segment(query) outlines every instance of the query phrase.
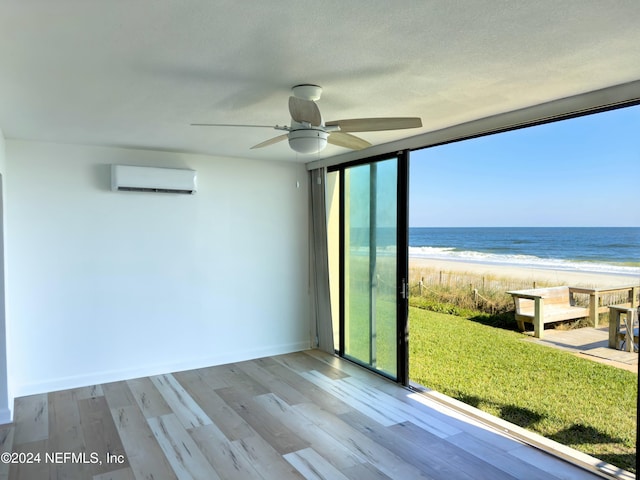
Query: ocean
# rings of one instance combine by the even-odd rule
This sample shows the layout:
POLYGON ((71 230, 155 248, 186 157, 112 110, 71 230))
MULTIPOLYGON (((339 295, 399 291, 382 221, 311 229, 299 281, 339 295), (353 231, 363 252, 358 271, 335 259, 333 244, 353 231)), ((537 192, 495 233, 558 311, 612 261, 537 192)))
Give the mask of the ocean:
POLYGON ((409 229, 409 257, 417 257, 494 264, 514 265, 526 267, 613 274, 640 277, 640 227, 567 227, 467 228, 429 228, 415 227, 409 229))

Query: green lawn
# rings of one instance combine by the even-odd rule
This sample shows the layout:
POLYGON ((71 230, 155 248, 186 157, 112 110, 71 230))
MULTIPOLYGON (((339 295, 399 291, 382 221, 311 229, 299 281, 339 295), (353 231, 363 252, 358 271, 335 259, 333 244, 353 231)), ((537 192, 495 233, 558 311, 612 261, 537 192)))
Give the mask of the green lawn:
POLYGON ((580 358, 566 352, 524 341, 522 334, 488 326, 456 316, 410 307, 410 378, 414 381, 554 440, 628 470, 635 471, 635 448, 637 376, 633 373, 580 358))

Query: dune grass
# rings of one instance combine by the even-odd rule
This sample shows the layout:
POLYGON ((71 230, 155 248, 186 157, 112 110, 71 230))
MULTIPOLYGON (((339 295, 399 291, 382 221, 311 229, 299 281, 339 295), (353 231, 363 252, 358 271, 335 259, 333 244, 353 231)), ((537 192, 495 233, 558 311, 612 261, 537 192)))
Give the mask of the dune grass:
POLYGON ((566 352, 523 341, 522 334, 482 324, 459 316, 410 307, 410 378, 414 381, 551 439, 630 471, 635 471, 635 448, 637 377, 633 373, 580 358, 566 352))

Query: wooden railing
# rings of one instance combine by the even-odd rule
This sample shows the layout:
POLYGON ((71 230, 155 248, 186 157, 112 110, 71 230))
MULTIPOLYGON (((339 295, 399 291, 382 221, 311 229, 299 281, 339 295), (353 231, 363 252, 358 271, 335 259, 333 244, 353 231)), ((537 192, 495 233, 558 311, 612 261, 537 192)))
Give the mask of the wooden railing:
POLYGON ((626 291, 626 303, 618 304, 634 308, 638 306, 638 296, 640 292, 640 285, 625 285, 625 286, 605 288, 589 288, 571 287, 572 293, 580 293, 589 295, 589 317, 594 326, 598 328, 599 320, 599 314, 608 312, 608 305, 601 305, 603 296, 613 294, 624 294, 626 291))

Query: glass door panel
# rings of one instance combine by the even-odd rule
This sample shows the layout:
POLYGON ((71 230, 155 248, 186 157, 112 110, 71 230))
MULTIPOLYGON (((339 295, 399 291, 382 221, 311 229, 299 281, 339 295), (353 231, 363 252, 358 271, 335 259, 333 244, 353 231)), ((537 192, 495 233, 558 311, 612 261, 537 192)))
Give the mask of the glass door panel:
POLYGON ((397 309, 398 293, 397 266, 398 158, 386 160, 344 169, 343 188, 344 199, 343 234, 343 337, 341 341, 345 356, 396 379, 397 377, 397 338, 398 334, 397 309))

